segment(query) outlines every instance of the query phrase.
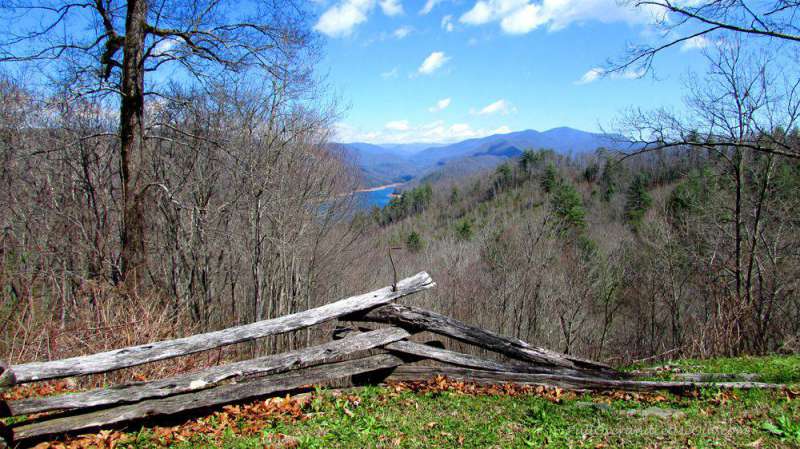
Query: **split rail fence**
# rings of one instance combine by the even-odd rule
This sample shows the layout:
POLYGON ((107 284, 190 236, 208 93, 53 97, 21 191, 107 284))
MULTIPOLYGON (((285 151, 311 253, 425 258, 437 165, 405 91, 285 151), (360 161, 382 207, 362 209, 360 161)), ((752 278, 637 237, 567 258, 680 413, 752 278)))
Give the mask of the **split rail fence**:
MULTIPOLYGON (((38 418, 7 426, 0 425, 0 447, 23 445, 61 435, 129 424, 133 422, 206 409, 256 398, 279 394, 351 376, 364 375, 373 382, 387 380, 421 380, 437 375, 483 383, 514 383, 553 386, 575 390, 687 390, 709 385, 702 382, 667 382, 639 381, 604 364, 534 346, 520 340, 500 335, 431 311, 393 303, 400 298, 432 288, 436 285, 427 273, 423 272, 381 289, 344 299, 310 310, 222 330, 66 359, 9 366, 0 360, 0 389, 26 383, 109 372, 302 329, 333 320, 383 324, 380 328, 337 329, 333 340, 320 345, 209 368, 160 380, 134 383, 57 396, 0 401, 0 418, 36 414, 38 418), (489 359, 410 341, 413 334, 426 331, 442 335, 498 353, 504 361, 489 359), (419 364, 423 360, 434 360, 437 364, 419 364)), ((721 388, 779 388, 783 386, 754 382, 717 382, 712 385, 721 388)))

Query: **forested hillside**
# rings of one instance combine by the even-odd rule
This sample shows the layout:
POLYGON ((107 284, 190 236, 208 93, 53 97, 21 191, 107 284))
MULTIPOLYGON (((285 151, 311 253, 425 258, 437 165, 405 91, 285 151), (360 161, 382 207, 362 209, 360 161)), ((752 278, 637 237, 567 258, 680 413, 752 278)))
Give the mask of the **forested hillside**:
MULTIPOLYGON (((726 157, 686 148, 625 158, 621 154, 603 151, 574 160, 547 150, 526 150, 521 157, 492 171, 453 183, 425 185, 407 191, 384 208, 361 217, 376 255, 372 262, 357 265, 372 270, 377 264, 389 265, 380 248, 402 247, 401 266, 407 270, 424 265, 442 286, 427 297, 426 306, 547 347, 604 360, 629 361, 661 354, 702 356, 796 350, 800 319, 800 298, 798 294, 800 222, 780 218, 798 215, 799 162, 753 153, 743 163, 747 171, 738 178, 726 157)), ((797 132, 788 137, 794 146, 800 144, 797 132)))

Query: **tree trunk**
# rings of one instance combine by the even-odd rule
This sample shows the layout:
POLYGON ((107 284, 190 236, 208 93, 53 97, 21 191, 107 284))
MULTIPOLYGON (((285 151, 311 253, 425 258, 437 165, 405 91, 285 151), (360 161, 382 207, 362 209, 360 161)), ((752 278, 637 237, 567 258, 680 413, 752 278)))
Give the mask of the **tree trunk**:
POLYGON ((143 193, 141 175, 144 146, 144 52, 147 0, 129 0, 127 4, 126 29, 123 52, 120 115, 120 171, 122 187, 121 262, 121 279, 135 286, 139 275, 145 270, 144 224, 143 193))

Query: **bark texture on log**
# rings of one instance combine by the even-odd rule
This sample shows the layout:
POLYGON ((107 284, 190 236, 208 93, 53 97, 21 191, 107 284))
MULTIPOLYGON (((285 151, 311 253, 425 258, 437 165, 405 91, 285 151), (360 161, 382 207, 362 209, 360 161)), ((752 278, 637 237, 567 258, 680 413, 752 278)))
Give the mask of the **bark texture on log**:
MULTIPOLYGON (((57 410, 69 410, 136 402, 146 399, 166 397, 215 387, 223 382, 247 378, 258 377, 307 367, 330 362, 336 358, 384 345, 411 336, 405 329, 391 327, 351 336, 345 339, 303 349, 205 369, 200 371, 144 383, 142 382, 89 391, 75 394, 17 400, 8 402, 8 417, 57 410)), ((0 417, 4 416, 1 409, 0 417)))
POLYGON ((0 449, 8 449, 13 437, 11 431, 0 421, 0 449))
POLYGON ((12 426, 13 439, 15 443, 45 436, 69 433, 110 426, 145 418, 173 415, 293 390, 308 385, 376 370, 394 367, 404 363, 400 358, 387 354, 378 355, 269 376, 239 383, 220 386, 213 389, 179 395, 166 398, 149 400, 79 415, 61 417, 31 424, 12 426))
POLYGON ((17 383, 16 378, 15 371, 4 361, 0 359, 0 391, 6 388, 12 387, 17 383))
MULTIPOLYGON (((502 362, 448 350, 440 347, 403 340, 387 344, 383 348, 394 353, 414 356, 415 359, 430 359, 458 366, 493 371, 550 374, 555 374, 573 376, 579 376, 583 375, 582 371, 560 367, 536 365, 516 361, 502 362)), ((334 338, 347 336, 358 335, 365 329, 358 330, 346 328, 338 328, 334 333, 334 338)))
POLYGON ((404 365, 396 368, 386 380, 407 381, 417 381, 440 375, 455 379, 480 383, 513 383, 537 385, 580 391, 602 391, 617 390, 647 392, 666 390, 675 393, 681 393, 701 388, 744 389, 785 389, 786 385, 751 382, 715 382, 647 381, 617 380, 607 379, 565 376, 546 374, 537 374, 489 371, 447 366, 439 367, 416 365, 404 365))
POLYGON ((587 375, 614 378, 621 378, 625 375, 604 364, 560 353, 543 348, 535 347, 519 339, 504 336, 469 325, 460 321, 425 309, 395 304, 387 304, 367 311, 349 315, 343 319, 388 323, 405 327, 417 331, 425 330, 444 335, 500 353, 509 357, 535 364, 563 367, 583 372, 587 375))
POLYGON ((166 341, 157 342, 124 348, 96 354, 54 361, 33 363, 14 366, 13 369, 18 383, 80 375, 100 373, 190 354, 223 346, 287 332, 312 326, 341 316, 387 303, 407 295, 431 288, 436 285, 427 273, 423 272, 398 282, 396 291, 388 287, 368 293, 343 299, 317 308, 281 317, 217 331, 166 341))

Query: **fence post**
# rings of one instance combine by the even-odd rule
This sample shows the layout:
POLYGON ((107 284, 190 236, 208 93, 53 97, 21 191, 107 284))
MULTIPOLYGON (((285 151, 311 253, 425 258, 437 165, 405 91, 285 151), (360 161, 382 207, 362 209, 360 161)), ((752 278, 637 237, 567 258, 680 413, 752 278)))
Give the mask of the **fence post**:
MULTIPOLYGON (((13 372, 8 364, 2 360, 0 360, 0 393, 14 385, 16 381, 16 379, 13 372)), ((0 422, 0 449, 6 449, 10 447, 11 442, 11 432, 4 424, 0 422)), ((0 417, 10 416, 10 411, 4 400, 0 398, 0 417)))

